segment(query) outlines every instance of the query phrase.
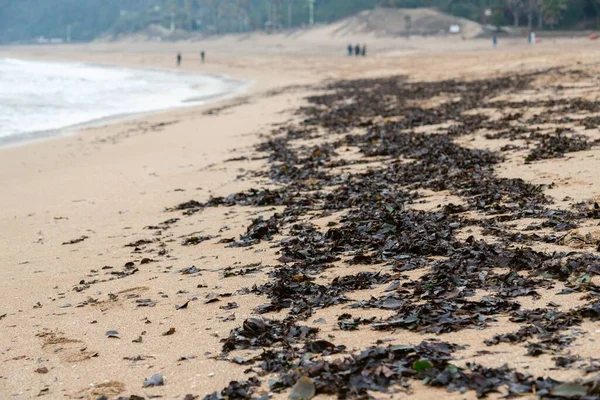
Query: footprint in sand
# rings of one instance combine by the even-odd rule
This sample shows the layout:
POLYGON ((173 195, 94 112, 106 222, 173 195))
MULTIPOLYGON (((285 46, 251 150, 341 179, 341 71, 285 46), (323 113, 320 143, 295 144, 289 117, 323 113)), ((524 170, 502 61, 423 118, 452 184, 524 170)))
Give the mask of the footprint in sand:
POLYGON ((82 341, 68 338, 61 332, 54 330, 45 329, 35 335, 42 340, 42 349, 48 353, 57 355, 61 361, 69 363, 74 363, 87 360, 98 355, 98 353, 94 351, 88 350, 86 345, 82 341))
POLYGON ((74 395, 73 398, 78 399, 86 399, 95 400, 102 397, 113 398, 125 391, 125 384, 120 382, 115 381, 103 382, 105 383, 96 384, 88 388, 81 390, 74 395))
POLYGON ((125 302, 130 301, 135 302, 136 299, 139 299, 142 294, 150 290, 150 288, 145 286, 141 286, 139 287, 135 287, 123 290, 116 293, 109 293, 107 300, 97 301, 91 304, 92 306, 100 308, 103 312, 113 308, 122 307, 125 302))

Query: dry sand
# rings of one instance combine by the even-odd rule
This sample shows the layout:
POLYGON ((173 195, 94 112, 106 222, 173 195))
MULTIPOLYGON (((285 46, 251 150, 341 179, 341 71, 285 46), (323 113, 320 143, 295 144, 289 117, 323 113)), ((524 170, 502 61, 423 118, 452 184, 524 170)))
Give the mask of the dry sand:
MULTIPOLYGON (((193 199, 204 202, 211 195, 223 195, 269 183, 236 178, 244 171, 261 167, 265 160, 237 163, 223 162, 232 157, 253 156, 252 146, 275 125, 293 118, 291 111, 302 104, 310 88, 293 86, 317 84, 326 80, 404 74, 415 80, 478 77, 558 66, 576 66, 598 73, 600 60, 595 43, 583 39, 557 40, 533 48, 512 42, 493 52, 487 41, 465 41, 450 39, 382 40, 370 45, 373 55, 362 60, 342 57, 345 43, 323 39, 321 45, 264 37, 246 41, 231 37, 199 43, 124 43, 78 45, 54 47, 0 47, 0 57, 54 60, 71 60, 138 67, 171 68, 176 51, 183 51, 185 71, 223 73, 255 83, 243 96, 200 107, 169 111, 84 129, 51 139, 0 149, 0 263, 1 273, 0 340, 0 398, 96 398, 103 394, 110 398, 120 395, 159 396, 179 400, 189 393, 200 396, 223 388, 231 380, 244 378, 244 367, 213 359, 220 353, 220 341, 264 300, 250 294, 203 305, 209 292, 230 293, 266 280, 262 274, 220 280, 223 268, 247 263, 275 264, 275 253, 268 243, 258 246, 260 252, 226 249, 212 240, 197 246, 181 247, 182 236, 192 234, 236 237, 244 231, 252 214, 269 215, 273 210, 229 209, 216 208, 181 220, 158 236, 150 227, 181 214, 165 212, 164 208, 193 199), (142 389, 143 380, 160 371, 166 378, 164 387, 142 389), (140 271, 124 278, 105 281, 111 271, 130 271, 123 266, 132 261, 140 271), (174 272, 193 265, 204 270, 200 276, 191 278, 174 272), (207 49, 208 64, 200 66, 196 56, 199 48, 207 49), (135 300, 150 299, 157 303, 152 307, 138 307, 135 300), (239 303, 239 308, 229 311, 219 308, 230 300, 239 303), (139 246, 142 251, 124 245, 143 239, 153 241, 139 246), (187 309, 176 311, 175 307, 196 296, 187 309), (108 330, 118 330, 120 339, 105 337, 108 330), (84 242, 67 245, 62 244, 86 235, 84 242), (95 280, 102 280, 79 292, 75 289, 95 280), (140 264, 146 256, 160 261, 140 264), (49 369, 47 373, 34 372, 41 367, 49 369), (163 336, 172 327, 176 333, 163 336), (156 256, 164 248, 167 256, 156 256), (131 342, 141 336, 142 343, 131 342)), ((566 195, 583 200, 598 196, 597 160, 600 150, 591 150, 569 158, 529 165, 507 164, 502 175, 522 177, 535 182, 551 180, 559 183, 551 194, 560 199, 566 195)), ((494 365, 506 362, 541 375, 554 364, 549 358, 531 359, 507 345, 503 356, 488 356, 487 362, 494 365)), ((465 355, 469 358, 490 334, 515 330, 500 323, 491 331, 465 331, 443 338, 473 345, 465 355)), ((388 334, 365 331, 360 337, 325 328, 323 334, 333 333, 352 350, 366 347, 388 334)), ((417 333, 395 333, 394 342, 419 343, 423 337, 417 333)), ((421 388, 414 397, 450 396, 437 389, 421 388)), ((333 321, 343 310, 338 307, 316 314, 333 321)), ((591 325, 582 350, 586 350, 597 333, 591 325)), ((563 298, 556 300, 568 308, 578 300, 563 298)), ((586 95, 597 100, 597 81, 586 95)), ((343 270, 328 271, 329 278, 343 270)))

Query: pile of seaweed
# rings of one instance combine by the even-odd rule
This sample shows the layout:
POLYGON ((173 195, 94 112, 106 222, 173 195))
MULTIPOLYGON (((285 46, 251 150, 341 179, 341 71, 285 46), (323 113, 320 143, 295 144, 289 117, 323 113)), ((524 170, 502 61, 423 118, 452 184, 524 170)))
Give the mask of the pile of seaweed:
POLYGON ((508 367, 490 368, 470 362, 465 369, 453 365, 453 353, 462 346, 442 341, 425 341, 418 345, 376 345, 351 354, 342 346, 317 338, 317 330, 301 325, 320 309, 344 303, 348 309, 382 309, 394 311, 387 319, 340 317, 340 329, 408 330, 441 335, 471 328, 485 328, 500 315, 509 315, 511 321, 522 325, 517 332, 487 338, 487 346, 508 343, 524 346, 531 357, 547 354, 559 355, 560 367, 584 369, 582 360, 567 351, 574 339, 570 328, 600 317, 600 288, 591 282, 590 276, 600 273, 600 258, 592 252, 546 253, 533 248, 540 243, 559 244, 560 233, 597 216, 594 208, 581 204, 569 210, 556 209, 551 198, 544 193, 546 186, 496 176, 495 171, 511 149, 500 152, 468 148, 458 144, 456 138, 484 130, 490 138, 525 139, 535 147, 525 161, 532 162, 590 148, 594 144, 582 135, 565 136, 563 131, 540 133, 535 120, 523 120, 521 112, 531 105, 553 107, 553 118, 568 118, 571 113, 594 112, 599 106, 576 98, 552 102, 497 102, 496 97, 533 89, 536 73, 469 81, 409 82, 404 76, 336 82, 323 87, 323 93, 308 98, 309 105, 297 111, 303 122, 281 127, 267 136, 257 149, 268 157, 269 169, 254 172, 257 177, 268 177, 278 188, 237 193, 203 203, 189 202, 174 208, 191 213, 218 206, 283 206, 283 210, 266 219, 253 219, 245 234, 227 246, 249 247, 283 234, 284 239, 277 242, 280 263, 268 274, 268 281, 251 289, 267 301, 256 309, 257 314, 286 310, 285 319, 251 318, 224 339, 224 355, 235 349, 263 349, 255 358, 233 361, 247 365, 248 381, 233 383, 205 399, 257 397, 263 377, 268 376, 269 391, 280 392, 292 387, 292 398, 308 398, 316 393, 335 394, 341 398, 363 398, 373 391, 409 391, 412 380, 453 391, 474 390, 479 397, 499 391, 510 397, 533 393, 543 397, 592 398, 600 394, 597 378, 575 383, 538 378, 508 367), (554 303, 540 309, 523 309, 518 299, 525 296, 539 298, 542 291, 580 292, 588 301, 583 306, 563 312, 554 303), (423 211, 415 208, 431 192, 449 193, 462 200, 423 211), (526 218, 540 221, 529 229, 546 228, 557 234, 516 233, 506 225, 526 218), (370 289, 385 284, 384 294, 357 303, 348 296, 351 292, 370 289), (329 268, 344 268, 345 274, 325 283, 316 283, 316 277, 329 268), (493 120, 476 110, 493 107, 505 114, 500 120, 493 120), (341 218, 322 227, 317 220, 341 212, 341 218), (362 157, 345 159, 343 154, 354 148, 362 157), (432 99, 447 99, 423 108, 418 103, 432 99), (423 269, 419 278, 410 279, 406 271, 423 269), (479 227, 485 236, 467 234, 479 227), (376 266, 381 272, 368 272, 365 266, 376 266), (429 133, 415 132, 430 125, 429 133), (476 291, 486 295, 473 299, 476 291))

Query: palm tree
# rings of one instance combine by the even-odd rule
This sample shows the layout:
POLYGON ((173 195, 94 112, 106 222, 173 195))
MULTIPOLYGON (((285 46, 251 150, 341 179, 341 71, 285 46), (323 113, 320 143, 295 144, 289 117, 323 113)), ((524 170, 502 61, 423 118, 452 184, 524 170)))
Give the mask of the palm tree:
POLYGON ((249 0, 237 0, 237 8, 239 27, 239 31, 246 31, 249 27, 250 12, 251 6, 249 0))
POLYGON ((175 30, 176 25, 175 21, 175 17, 177 12, 177 1, 175 0, 169 0, 168 3, 168 8, 167 8, 170 13, 170 29, 171 31, 175 30))
MULTIPOLYGON (((218 0, 201 0, 203 8, 207 11, 210 20, 215 33, 219 33, 219 29, 218 6, 218 0)), ((208 24, 204 23, 205 27, 208 24)))
POLYGON ((219 27, 220 28, 224 27, 223 32, 230 32, 237 31, 241 30, 240 21, 239 4, 238 6, 237 0, 219 0, 217 7, 217 16, 219 27))
POLYGON ((528 22, 528 29, 530 32, 533 28, 533 20, 535 15, 537 15, 540 29, 542 28, 542 23, 543 21, 540 8, 541 0, 527 0, 525 5, 528 22))
POLYGON ((194 6, 195 0, 184 0, 184 5, 186 24, 186 28, 190 30, 190 31, 194 31, 196 28, 196 22, 194 6))
POLYGON ((281 10, 282 2, 281 0, 271 0, 271 22, 272 22, 275 29, 277 29, 281 28, 282 24, 281 20, 282 18, 282 14, 281 10))
POLYGON ((519 25, 519 18, 523 10, 525 5, 523 0, 506 0, 506 5, 507 7, 513 15, 514 22, 514 26, 516 29, 519 25))

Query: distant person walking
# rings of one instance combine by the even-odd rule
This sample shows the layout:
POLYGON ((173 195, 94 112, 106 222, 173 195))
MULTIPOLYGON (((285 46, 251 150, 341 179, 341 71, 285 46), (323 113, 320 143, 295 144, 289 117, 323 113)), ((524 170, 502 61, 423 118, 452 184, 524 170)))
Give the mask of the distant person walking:
POLYGON ((361 54, 364 58, 366 55, 366 44, 364 44, 362 48, 361 54))
POLYGON ((355 47, 355 56, 359 56, 361 52, 360 44, 359 46, 358 43, 355 47))
POLYGON ((353 46, 350 44, 349 43, 347 48, 348 54, 348 56, 352 56, 353 54, 353 46))
POLYGON ((201 58, 201 62, 204 63, 205 61, 205 51, 201 51, 200 54, 201 58))
POLYGON ((177 66, 179 67, 181 65, 182 57, 181 53, 179 52, 177 55, 177 66))
POLYGON ((493 48, 496 48, 498 43, 498 40, 497 35, 493 35, 492 41, 493 45, 493 48))

